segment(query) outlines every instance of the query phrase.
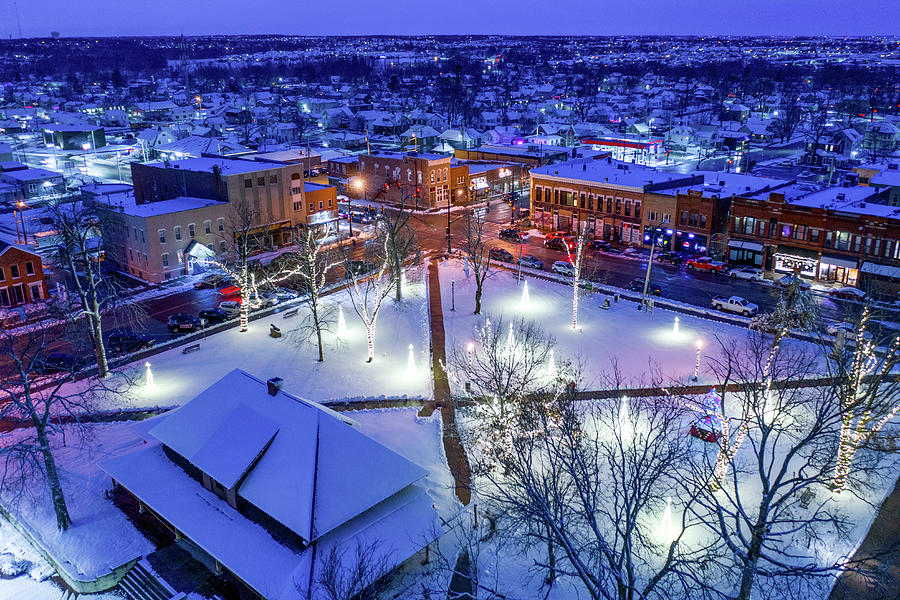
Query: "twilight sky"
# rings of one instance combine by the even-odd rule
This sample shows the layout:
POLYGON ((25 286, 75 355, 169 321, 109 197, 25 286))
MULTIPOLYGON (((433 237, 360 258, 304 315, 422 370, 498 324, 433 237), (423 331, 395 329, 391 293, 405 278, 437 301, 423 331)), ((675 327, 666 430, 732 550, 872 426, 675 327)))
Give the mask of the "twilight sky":
POLYGON ((85 36, 273 33, 326 35, 403 34, 595 34, 845 35, 900 34, 900 0, 569 0, 562 2, 547 0, 456 0, 429 2, 418 0, 338 0, 330 2, 311 2, 307 0, 153 0, 142 2, 123 0, 0 0, 0 36, 17 38, 16 3, 23 37, 44 37, 57 30, 65 37, 85 36))

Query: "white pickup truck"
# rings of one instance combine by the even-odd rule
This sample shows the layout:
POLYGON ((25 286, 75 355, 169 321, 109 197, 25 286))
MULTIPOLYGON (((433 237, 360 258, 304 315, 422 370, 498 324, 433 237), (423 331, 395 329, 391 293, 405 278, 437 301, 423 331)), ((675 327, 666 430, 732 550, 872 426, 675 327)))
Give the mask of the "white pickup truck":
POLYGON ((729 297, 721 296, 717 296, 712 299, 712 306, 719 310, 731 312, 747 316, 755 315, 758 311, 758 306, 739 296, 733 296, 729 297))

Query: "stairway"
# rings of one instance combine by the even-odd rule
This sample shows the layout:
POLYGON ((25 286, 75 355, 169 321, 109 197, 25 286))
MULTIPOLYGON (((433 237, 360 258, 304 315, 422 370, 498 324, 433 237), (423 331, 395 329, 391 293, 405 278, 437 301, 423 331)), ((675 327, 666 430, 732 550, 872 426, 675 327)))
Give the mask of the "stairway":
POLYGON ((142 560, 133 566, 119 582, 114 589, 129 600, 171 600, 177 596, 181 598, 182 594, 178 594, 171 588, 157 577, 148 563, 142 560))

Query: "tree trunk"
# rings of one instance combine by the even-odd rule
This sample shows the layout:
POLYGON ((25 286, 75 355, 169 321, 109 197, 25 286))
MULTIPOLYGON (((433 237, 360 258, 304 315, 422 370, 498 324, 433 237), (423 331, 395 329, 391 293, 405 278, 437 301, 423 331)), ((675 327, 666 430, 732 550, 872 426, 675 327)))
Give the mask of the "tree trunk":
POLYGON ((366 323, 367 341, 367 362, 372 362, 374 355, 374 343, 375 341, 374 322, 370 323, 366 323))
POLYGON ((105 378, 109 373, 108 362, 105 347, 102 335, 102 325, 99 304, 94 296, 92 300, 92 312, 88 316, 90 323, 91 335, 98 367, 98 378, 105 378))
POLYGON ((482 285, 476 275, 476 282, 475 301, 474 314, 479 315, 481 311, 482 285))
POLYGON ((311 297, 311 308, 313 320, 317 338, 318 352, 318 361, 323 362, 324 360, 321 325, 318 315, 317 304, 317 295, 313 294, 311 297))
POLYGON ((66 530, 71 524, 71 519, 69 514, 59 478, 55 462, 46 433, 44 425, 36 427, 37 436, 45 467, 47 483, 50 491, 59 530, 66 530))

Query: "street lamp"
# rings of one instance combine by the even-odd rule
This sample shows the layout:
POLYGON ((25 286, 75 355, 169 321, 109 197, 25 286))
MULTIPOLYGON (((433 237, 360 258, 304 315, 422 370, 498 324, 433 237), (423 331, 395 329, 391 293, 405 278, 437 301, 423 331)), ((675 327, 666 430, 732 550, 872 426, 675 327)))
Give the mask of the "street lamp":
POLYGON ((25 224, 24 217, 21 213, 21 211, 28 206, 23 201, 19 200, 16 204, 16 208, 14 210, 14 221, 16 226, 17 236, 17 243, 27 243, 27 233, 25 229, 25 224), (20 236, 19 224, 19 220, 21 220, 21 234, 20 236))
MULTIPOLYGON (((353 186, 362 192, 362 199, 365 204, 366 198, 365 179, 361 176, 359 176, 354 179, 353 186)), ((348 213, 349 233, 352 238, 352 221, 351 198, 352 197, 348 196, 348 213)))

